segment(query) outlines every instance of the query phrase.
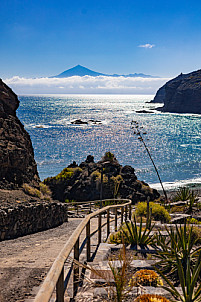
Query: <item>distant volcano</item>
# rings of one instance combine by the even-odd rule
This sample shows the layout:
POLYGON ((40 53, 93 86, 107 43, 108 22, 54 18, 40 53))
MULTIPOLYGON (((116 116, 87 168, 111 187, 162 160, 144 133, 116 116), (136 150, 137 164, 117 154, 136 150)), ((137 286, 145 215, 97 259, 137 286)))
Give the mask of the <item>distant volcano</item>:
POLYGON ((63 78, 75 76, 94 76, 92 77, 101 76, 106 76, 121 77, 119 76, 128 77, 139 77, 148 78, 152 78, 154 76, 149 75, 146 75, 141 73, 137 74, 137 73, 125 75, 112 74, 114 75, 105 74, 97 72, 94 71, 80 65, 78 65, 65 71, 55 76, 53 76, 51 77, 58 78, 63 78))

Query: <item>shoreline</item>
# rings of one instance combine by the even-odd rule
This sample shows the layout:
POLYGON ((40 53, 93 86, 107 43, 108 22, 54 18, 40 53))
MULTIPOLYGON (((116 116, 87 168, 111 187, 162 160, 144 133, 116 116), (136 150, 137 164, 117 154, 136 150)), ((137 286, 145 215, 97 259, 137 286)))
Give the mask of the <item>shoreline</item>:
MULTIPOLYGON (((176 191, 177 190, 181 187, 187 187, 193 190, 201 190, 201 178, 196 178, 198 179, 194 179, 190 180, 190 179, 178 181, 172 182, 162 182, 165 190, 168 192, 172 191, 176 191)), ((159 191, 160 192, 162 191, 161 184, 159 183, 153 183, 155 184, 148 183, 150 187, 155 189, 159 191)))
MULTIPOLYGON (((187 187, 191 190, 197 193, 199 198, 200 196, 201 198, 201 184, 193 184, 191 185, 184 185, 179 187, 169 188, 170 189, 166 188, 165 189, 165 190, 167 194, 168 198, 172 198, 175 193, 176 195, 176 193, 180 187, 187 187)), ((163 190, 159 188, 157 188, 157 190, 162 197, 163 195, 163 190)), ((152 188, 152 185, 149 186, 152 188)))

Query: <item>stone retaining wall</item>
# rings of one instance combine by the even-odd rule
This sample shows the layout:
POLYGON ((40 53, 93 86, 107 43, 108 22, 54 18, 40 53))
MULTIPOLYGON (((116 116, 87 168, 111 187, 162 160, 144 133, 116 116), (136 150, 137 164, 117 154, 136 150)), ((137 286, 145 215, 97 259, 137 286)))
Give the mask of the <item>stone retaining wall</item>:
POLYGON ((49 203, 46 202, 42 203, 37 203, 26 205, 19 205, 12 208, 0 208, 0 241, 7 239, 15 238, 21 236, 33 233, 55 227, 67 221, 67 205, 62 203, 57 202, 53 202, 49 203))

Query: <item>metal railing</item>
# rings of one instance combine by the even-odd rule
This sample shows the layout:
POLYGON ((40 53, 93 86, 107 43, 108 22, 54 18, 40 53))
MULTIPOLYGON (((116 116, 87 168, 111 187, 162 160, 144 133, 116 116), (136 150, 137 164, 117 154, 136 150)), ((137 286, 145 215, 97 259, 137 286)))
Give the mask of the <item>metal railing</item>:
MULTIPOLYGON (((118 209, 121 209, 120 216, 122 225, 123 220, 127 221, 127 218, 131 219, 131 200, 125 199, 121 199, 122 204, 110 205, 100 209, 86 216, 78 226, 72 234, 59 254, 55 260, 42 285, 34 301, 37 302, 47 302, 50 300, 56 287, 56 296, 55 301, 60 302, 64 302, 65 289, 67 289, 69 280, 73 273, 73 296, 75 296, 79 286, 79 267, 71 265, 71 266, 64 279, 64 267, 67 260, 72 250, 74 250, 74 259, 79 261, 79 257, 86 244, 86 261, 91 261, 91 237, 98 232, 98 238, 97 247, 101 243, 102 237, 102 228, 106 225, 108 239, 110 232, 110 223, 114 221, 115 230, 117 230, 118 214, 118 209), (90 226, 90 220, 95 217, 98 217, 98 225, 96 230, 91 233, 90 226), (86 235, 84 241, 80 245, 80 236, 84 229, 86 229, 86 235), (114 209, 114 217, 111 221, 110 216, 110 210, 114 209), (106 222, 102 224, 102 214, 106 214, 106 222)), ((102 201, 105 202, 106 200, 102 201)))

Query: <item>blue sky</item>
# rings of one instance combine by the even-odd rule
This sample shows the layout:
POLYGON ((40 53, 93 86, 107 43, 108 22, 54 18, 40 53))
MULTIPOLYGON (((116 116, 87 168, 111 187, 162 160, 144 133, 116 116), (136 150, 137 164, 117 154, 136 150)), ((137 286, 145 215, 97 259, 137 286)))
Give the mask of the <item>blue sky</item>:
POLYGON ((42 77, 55 75, 78 64, 82 65, 99 72, 125 74, 138 72, 165 77, 173 77, 181 72, 186 73, 201 68, 201 1, 173 1, 145 0, 141 1, 129 0, 86 1, 52 0, 1 0, 0 5, 0 78, 10 78, 17 75, 21 77, 42 77), (150 47, 140 47, 150 43, 150 47))

